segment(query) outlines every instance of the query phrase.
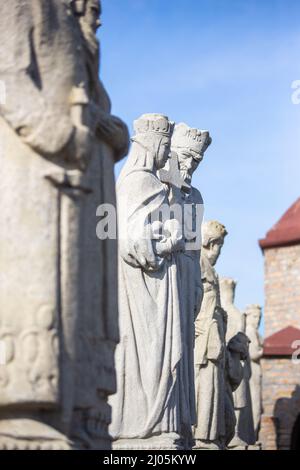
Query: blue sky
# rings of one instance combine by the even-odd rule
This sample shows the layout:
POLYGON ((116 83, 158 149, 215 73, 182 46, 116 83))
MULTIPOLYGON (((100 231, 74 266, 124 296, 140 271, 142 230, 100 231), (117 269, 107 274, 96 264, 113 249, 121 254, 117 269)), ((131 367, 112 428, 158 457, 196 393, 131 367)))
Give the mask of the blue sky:
POLYGON ((300 106, 292 103, 292 82, 300 79, 300 0, 103 0, 103 26, 100 31, 102 53, 101 76, 112 99, 114 113, 122 117, 131 128, 133 120, 144 112, 161 112, 178 122, 183 121, 191 126, 210 130, 213 141, 192 182, 200 189, 205 199, 205 219, 217 219, 226 225, 229 233, 217 268, 220 274, 233 277, 238 280, 236 303, 242 309, 249 303, 263 303, 263 258, 257 242, 300 195, 300 106))

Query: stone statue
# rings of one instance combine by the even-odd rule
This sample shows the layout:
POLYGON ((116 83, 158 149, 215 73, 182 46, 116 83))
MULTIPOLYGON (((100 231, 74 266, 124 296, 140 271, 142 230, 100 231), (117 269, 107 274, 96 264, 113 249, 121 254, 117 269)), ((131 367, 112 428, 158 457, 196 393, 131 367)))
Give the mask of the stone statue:
POLYGON ((0 107, 0 137, 2 142, 0 192, 0 247, 1 278, 0 283, 0 337, 5 340, 6 364, 1 366, 0 410, 0 448, 36 449, 79 448, 92 449, 109 447, 108 425, 110 418, 107 396, 115 391, 114 352, 118 338, 116 290, 117 265, 115 240, 98 240, 96 236, 96 208, 103 203, 115 204, 114 176, 113 171, 114 162, 126 154, 128 146, 128 132, 124 123, 110 115, 110 101, 98 77, 98 44, 95 33, 99 25, 100 3, 96 0, 77 1, 61 0, 11 0, 2 2, 0 20, 0 75, 6 86, 6 100, 0 107))
POLYGON ((221 302, 222 308, 227 312, 227 326, 226 341, 228 345, 228 350, 231 352, 232 358, 237 357, 238 364, 236 364, 236 371, 239 367, 242 375, 239 385, 237 387, 237 381, 233 381, 233 404, 235 412, 236 421, 235 434, 228 446, 229 448, 244 449, 249 445, 253 445, 255 442, 251 401, 249 379, 249 341, 245 333, 245 315, 240 312, 234 304, 236 282, 230 278, 220 278, 220 284, 221 302))
POLYGON ((251 363, 251 372, 250 387, 252 403, 254 426, 256 442, 258 440, 262 411, 262 373, 260 361, 263 355, 263 342, 258 331, 261 319, 261 306, 253 304, 248 306, 245 311, 246 315, 246 333, 251 342, 249 347, 251 363))
POLYGON ((169 156, 173 125, 164 115, 148 114, 142 116, 134 123, 135 135, 132 139, 133 145, 130 154, 117 182, 117 192, 119 215, 119 301, 121 342, 117 349, 116 359, 117 375, 117 393, 111 399, 113 410, 113 418, 110 430, 115 442, 113 448, 118 449, 184 449, 188 425, 191 429, 189 386, 191 386, 189 374, 190 366, 185 343, 186 332, 182 324, 181 296, 175 254, 184 249, 184 243, 181 224, 171 216, 169 198, 169 186, 161 181, 158 176, 158 170, 164 167, 169 156))
POLYGON ((245 333, 246 320, 245 315, 240 312, 234 303, 235 297, 236 285, 237 283, 231 278, 220 278, 220 287, 221 303, 222 307, 226 310, 227 314, 227 323, 226 342, 228 343, 232 337, 234 337, 237 333, 241 332, 245 333))
POLYGON ((226 403, 226 386, 225 377, 226 355, 226 323, 225 313, 221 307, 219 284, 219 279, 214 267, 220 255, 227 231, 223 225, 216 221, 203 222, 202 232, 201 273, 203 285, 203 301, 195 323, 195 375, 197 422, 194 429, 195 445, 196 449, 206 448, 211 449, 219 449, 224 447, 227 435, 225 411, 226 403))
POLYGON ((176 125, 173 134, 171 144, 172 157, 168 164, 174 158, 176 166, 175 170, 169 171, 169 178, 162 181, 168 181, 170 186, 169 195, 169 201, 175 215, 178 214, 178 220, 181 224, 185 242, 185 250, 175 254, 175 257, 179 279, 183 331, 185 363, 189 366, 185 368, 186 377, 183 382, 187 387, 182 398, 185 402, 184 409, 190 412, 186 419, 187 448, 191 447, 193 438, 191 425, 195 424, 196 420, 194 384, 194 354, 195 318, 200 308, 203 294, 200 267, 201 229, 203 214, 203 200, 201 194, 195 187, 191 186, 192 176, 203 158, 204 153, 212 141, 208 132, 191 128, 183 123, 176 125), (180 174, 178 180, 175 176, 179 170, 180 174))

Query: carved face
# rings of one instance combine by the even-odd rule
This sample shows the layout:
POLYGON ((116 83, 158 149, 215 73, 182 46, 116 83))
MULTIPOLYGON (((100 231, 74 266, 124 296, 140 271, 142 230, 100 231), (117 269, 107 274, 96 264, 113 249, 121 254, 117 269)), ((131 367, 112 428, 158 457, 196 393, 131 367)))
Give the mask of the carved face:
POLYGON ((178 149, 177 152, 179 164, 180 169, 182 176, 187 183, 190 184, 192 179, 192 176, 194 172, 198 167, 203 157, 199 158, 199 154, 190 149, 178 149))
POLYGON ((211 264, 213 266, 215 265, 219 257, 224 243, 224 239, 223 238, 219 238, 210 242, 208 249, 208 257, 211 264))
POLYGON ((94 32, 96 33, 98 28, 101 26, 101 22, 100 17, 102 11, 101 6, 100 0, 87 0, 85 14, 85 20, 94 32))
POLYGON ((157 169, 160 169, 164 167, 169 157, 170 153, 170 140, 168 137, 164 136, 165 137, 159 138, 158 150, 157 151, 155 162, 157 169))
POLYGON ((250 310, 248 315, 247 316, 247 321, 256 328, 258 328, 261 320, 261 310, 258 308, 254 308, 250 310))

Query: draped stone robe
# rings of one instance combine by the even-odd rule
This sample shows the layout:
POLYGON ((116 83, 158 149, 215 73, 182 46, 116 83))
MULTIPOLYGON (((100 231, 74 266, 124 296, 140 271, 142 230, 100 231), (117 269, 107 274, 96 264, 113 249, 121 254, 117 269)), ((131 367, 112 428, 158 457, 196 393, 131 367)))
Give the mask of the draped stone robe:
POLYGON ((218 311, 220 304, 219 281, 215 270, 209 261, 205 253, 201 253, 201 271, 204 294, 201 309, 196 318, 195 361, 196 398, 197 414, 197 421, 194 431, 195 440, 206 441, 207 444, 212 443, 218 447, 226 436, 225 417, 225 363, 226 359, 225 346, 225 334, 223 322, 218 311))
POLYGON ((249 367, 250 384, 251 400, 252 401, 253 417, 255 436, 256 440, 258 440, 262 411, 262 368, 260 362, 263 355, 263 342, 257 329, 250 321, 246 321, 246 333, 250 340, 249 350, 251 363, 249 367))
POLYGON ((187 359, 183 352, 182 323, 176 259, 172 253, 163 258, 156 257, 153 242, 143 238, 143 230, 150 216, 155 220, 154 214, 164 205, 168 205, 168 188, 158 178, 152 170, 144 166, 130 165, 130 156, 117 183, 117 191, 119 222, 119 306, 121 342, 117 349, 116 359, 117 377, 117 392, 110 400, 113 410, 113 418, 110 430, 114 439, 144 439, 154 437, 172 436, 171 441, 175 442, 184 431, 185 417, 190 411, 185 409, 186 404, 185 398, 189 385, 186 375, 187 359), (138 260, 139 254, 144 250, 158 259, 158 269, 141 268, 138 260))
POLYGON ((194 367, 195 320, 197 314, 200 308, 203 295, 203 289, 201 277, 200 260, 200 255, 201 239, 196 240, 196 236, 201 238, 201 228, 203 211, 198 211, 196 206, 199 205, 203 206, 203 200, 200 192, 196 188, 192 187, 190 193, 186 194, 178 189, 172 188, 173 195, 172 202, 181 206, 181 211, 186 248, 183 253, 175 254, 178 273, 178 281, 180 293, 181 310, 183 330, 182 331, 185 360, 186 366, 183 371, 184 375, 183 382, 189 384, 185 389, 185 408, 190 414, 186 416, 187 430, 191 431, 190 426, 196 424, 197 417, 196 412, 195 389, 194 378, 195 374, 194 367), (187 243, 193 243, 193 249, 191 249, 187 243))
MULTIPOLYGON (((232 395, 235 412, 236 420, 235 436, 229 445, 230 447, 245 446, 255 443, 252 409, 249 380, 251 373, 249 361, 250 361, 249 355, 245 360, 236 359, 238 363, 239 361, 243 377, 239 384, 234 390, 232 395)), ((232 302, 222 302, 222 306, 228 314, 226 338, 227 344, 240 333, 245 333, 245 321, 242 314, 232 302)))

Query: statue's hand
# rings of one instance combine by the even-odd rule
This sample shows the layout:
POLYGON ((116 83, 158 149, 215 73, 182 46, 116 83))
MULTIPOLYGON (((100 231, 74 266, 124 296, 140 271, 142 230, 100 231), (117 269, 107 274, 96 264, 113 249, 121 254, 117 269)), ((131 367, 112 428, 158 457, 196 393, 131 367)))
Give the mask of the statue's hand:
POLYGON ((129 132, 126 124, 122 120, 117 117, 104 112, 98 110, 97 135, 113 148, 116 162, 123 158, 123 157, 127 155, 129 148, 129 132))
POLYGON ((142 269, 146 271, 156 271, 161 267, 162 261, 155 254, 152 248, 151 240, 145 239, 139 239, 134 242, 135 258, 137 262, 142 269))
POLYGON ((172 247, 172 252, 176 252, 185 251, 185 241, 183 237, 181 225, 179 223, 176 219, 169 219, 171 220, 167 220, 164 224, 164 229, 166 238, 170 238, 171 243, 172 247))

